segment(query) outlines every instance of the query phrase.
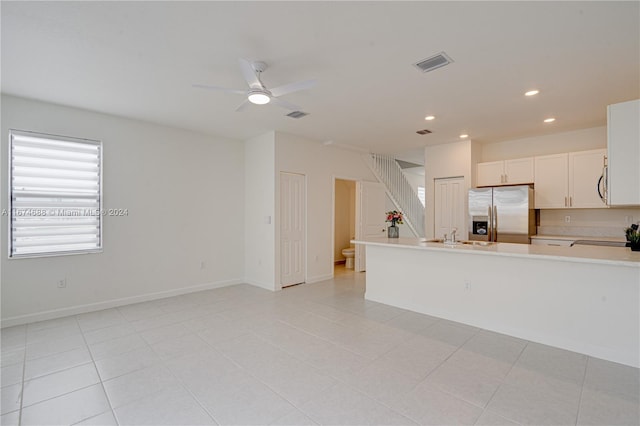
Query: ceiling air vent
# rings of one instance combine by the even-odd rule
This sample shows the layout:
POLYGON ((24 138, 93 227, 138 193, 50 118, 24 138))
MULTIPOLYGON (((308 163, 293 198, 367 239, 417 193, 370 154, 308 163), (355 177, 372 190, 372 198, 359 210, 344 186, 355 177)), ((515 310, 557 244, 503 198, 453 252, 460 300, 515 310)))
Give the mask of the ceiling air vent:
POLYGON ((301 118, 310 114, 300 111, 294 111, 292 112, 286 115, 286 116, 297 119, 301 118))
POLYGON ((431 131, 427 129, 422 129, 424 130, 420 130, 415 133, 422 135, 430 134, 432 133, 431 131))
POLYGON ((413 65, 423 72, 428 72, 444 66, 450 63, 455 62, 444 52, 440 52, 440 53, 420 61, 414 64, 413 65))

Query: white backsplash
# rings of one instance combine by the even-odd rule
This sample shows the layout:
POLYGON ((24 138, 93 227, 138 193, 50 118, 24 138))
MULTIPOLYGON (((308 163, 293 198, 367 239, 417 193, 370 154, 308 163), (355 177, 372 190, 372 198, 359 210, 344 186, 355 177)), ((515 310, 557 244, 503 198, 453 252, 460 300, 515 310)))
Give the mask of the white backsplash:
POLYGON ((632 223, 636 223, 640 222, 640 208, 609 208, 607 209, 546 209, 540 210, 540 222, 536 232, 540 235, 556 235, 579 236, 610 237, 624 237, 624 230, 632 223), (569 217, 569 222, 565 221, 567 216, 569 217))

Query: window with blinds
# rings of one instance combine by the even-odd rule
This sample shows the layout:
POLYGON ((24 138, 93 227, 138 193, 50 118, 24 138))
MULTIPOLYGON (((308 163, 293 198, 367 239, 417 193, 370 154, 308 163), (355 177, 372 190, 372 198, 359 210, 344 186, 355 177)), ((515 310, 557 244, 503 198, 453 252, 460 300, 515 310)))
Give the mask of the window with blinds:
POLYGON ((102 178, 102 143, 98 141, 48 135, 22 131, 10 130, 10 245, 9 256, 13 258, 96 252, 102 250, 102 178))

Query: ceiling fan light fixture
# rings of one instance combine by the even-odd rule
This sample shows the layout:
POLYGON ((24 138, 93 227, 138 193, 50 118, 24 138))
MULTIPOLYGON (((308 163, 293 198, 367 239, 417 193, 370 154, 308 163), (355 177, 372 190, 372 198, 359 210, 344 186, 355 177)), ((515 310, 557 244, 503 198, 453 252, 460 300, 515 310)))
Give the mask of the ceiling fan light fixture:
POLYGON ((248 101, 254 104, 261 105, 268 104, 271 100, 269 96, 266 94, 262 92, 253 92, 248 95, 248 101))

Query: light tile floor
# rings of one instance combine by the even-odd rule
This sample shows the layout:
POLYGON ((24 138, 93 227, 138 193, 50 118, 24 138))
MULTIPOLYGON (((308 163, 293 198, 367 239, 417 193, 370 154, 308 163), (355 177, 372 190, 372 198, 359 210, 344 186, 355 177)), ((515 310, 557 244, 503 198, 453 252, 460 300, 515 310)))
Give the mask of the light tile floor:
POLYGON ((2 425, 85 424, 89 425, 170 424, 298 425, 313 424, 395 424, 500 425, 522 424, 587 425, 639 425, 640 376, 637 369, 364 300, 365 276, 339 267, 333 280, 293 287, 274 293, 245 284, 32 324, 2 329, 1 420, 2 425))

